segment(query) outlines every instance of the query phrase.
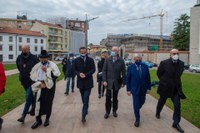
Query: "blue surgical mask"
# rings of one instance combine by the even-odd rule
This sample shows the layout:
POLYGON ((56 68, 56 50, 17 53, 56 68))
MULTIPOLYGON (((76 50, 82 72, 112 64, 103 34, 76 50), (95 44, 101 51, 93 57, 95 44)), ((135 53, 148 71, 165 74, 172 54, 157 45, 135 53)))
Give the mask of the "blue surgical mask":
POLYGON ((114 57, 115 55, 116 57, 116 53, 112 51, 110 55, 114 57))
POLYGON ((139 66, 140 64, 141 66, 141 60, 137 60, 136 59, 135 64, 139 66))

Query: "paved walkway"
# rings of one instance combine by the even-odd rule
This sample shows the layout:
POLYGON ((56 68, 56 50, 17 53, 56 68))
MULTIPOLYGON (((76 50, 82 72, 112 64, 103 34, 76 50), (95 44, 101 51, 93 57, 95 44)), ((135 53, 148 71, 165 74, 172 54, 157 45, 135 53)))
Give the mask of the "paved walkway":
POLYGON ((18 69, 14 69, 6 71, 5 72, 6 76, 8 76, 19 73, 18 69))
MULTIPOLYGON (((119 93, 119 105, 118 116, 119 117, 115 118, 111 115, 108 119, 104 120, 105 107, 104 109, 105 98, 97 99, 97 85, 92 91, 90 99, 90 104, 89 113, 86 119, 87 119, 86 125, 82 125, 81 120, 81 111, 82 105, 80 95, 78 89, 75 89, 75 93, 70 93, 68 97, 64 95, 66 81, 62 81, 58 82, 54 102, 52 115, 50 119, 50 125, 47 127, 41 126, 33 131, 30 126, 35 122, 35 118, 28 115, 24 124, 17 122, 18 117, 19 118, 22 111, 23 105, 20 106, 3 116, 4 122, 2 130, 0 132, 3 133, 65 133, 178 133, 175 129, 171 127, 172 123, 172 115, 173 113, 171 109, 164 107, 161 115, 161 119, 159 120, 155 118, 155 108, 158 101, 149 95, 147 97, 146 102, 141 111, 141 125, 138 129, 134 125, 134 121, 132 103, 132 98, 127 96, 126 93, 125 88, 121 89, 119 93)), ((186 120, 182 118, 180 125, 182 126, 186 133, 200 133, 200 129, 194 126, 186 120)))

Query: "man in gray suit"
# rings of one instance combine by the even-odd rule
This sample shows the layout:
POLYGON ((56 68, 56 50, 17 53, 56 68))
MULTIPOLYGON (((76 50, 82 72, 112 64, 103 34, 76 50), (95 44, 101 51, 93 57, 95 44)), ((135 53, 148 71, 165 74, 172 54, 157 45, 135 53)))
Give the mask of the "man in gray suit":
POLYGON ((119 56, 119 48, 117 47, 112 47, 111 56, 107 59, 106 60, 103 67, 102 74, 103 80, 103 84, 106 88, 106 104, 105 102, 106 113, 104 116, 104 117, 106 120, 109 116, 111 109, 112 103, 113 105, 113 116, 116 117, 117 117, 118 101, 118 94, 119 90, 123 85, 124 87, 125 81, 125 65, 124 60, 120 57, 119 56), (112 102, 111 100, 112 98, 112 102))

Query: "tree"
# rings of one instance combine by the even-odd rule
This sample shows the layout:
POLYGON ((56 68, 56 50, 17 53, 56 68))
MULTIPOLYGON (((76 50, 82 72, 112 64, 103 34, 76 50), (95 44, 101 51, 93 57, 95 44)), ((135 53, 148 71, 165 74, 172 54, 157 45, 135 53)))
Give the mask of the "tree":
POLYGON ((190 18, 187 14, 183 14, 179 17, 181 18, 177 18, 174 25, 174 30, 172 34, 173 38, 173 40, 172 40, 174 48, 176 48, 180 50, 188 50, 189 48, 190 31, 190 18))

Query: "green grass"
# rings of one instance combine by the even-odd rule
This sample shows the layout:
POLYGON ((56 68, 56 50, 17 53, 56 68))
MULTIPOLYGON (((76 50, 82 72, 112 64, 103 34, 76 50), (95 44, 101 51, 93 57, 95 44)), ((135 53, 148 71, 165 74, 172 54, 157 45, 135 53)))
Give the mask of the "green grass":
MULTIPOLYGON (((200 86, 199 88, 200 82, 200 75, 185 73, 182 76, 182 80, 183 90, 184 92, 187 97, 187 99, 183 100, 181 100, 181 115, 186 119, 199 128, 200 128, 200 86)), ((154 70, 152 70, 150 71, 151 75, 151 81, 158 80, 158 79, 156 75, 156 71, 154 70)), ((152 88, 151 94, 158 99, 159 97, 159 95, 157 93, 157 88, 152 88)), ((168 99, 166 105, 172 109, 173 109, 173 104, 171 100, 172 99, 168 99)))
POLYGON ((17 68, 16 64, 2 64, 4 65, 4 69, 5 71, 15 69, 17 68))
MULTIPOLYGON (((7 76, 6 89, 5 93, 3 93, 0 97, 0 116, 4 115, 5 114, 16 107, 25 102, 25 91, 21 84, 19 80, 19 76, 18 74, 14 74, 16 75, 7 76)), ((61 72, 61 76, 56 80, 58 81, 62 80, 64 77, 63 73, 62 72, 62 65, 60 64, 58 64, 58 66, 61 72)))

